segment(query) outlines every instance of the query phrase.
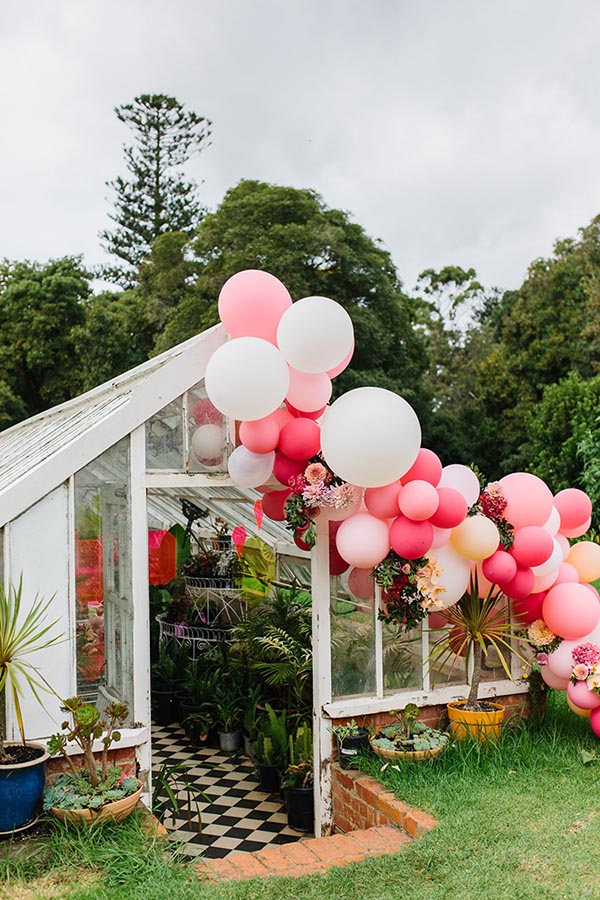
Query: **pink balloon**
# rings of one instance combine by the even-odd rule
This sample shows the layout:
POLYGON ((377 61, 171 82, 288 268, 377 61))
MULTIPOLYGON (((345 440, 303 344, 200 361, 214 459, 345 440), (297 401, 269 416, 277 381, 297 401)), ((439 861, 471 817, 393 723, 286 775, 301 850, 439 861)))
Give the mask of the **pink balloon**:
POLYGON ((574 641, 569 641, 563 640, 556 649, 548 655, 547 666, 557 677, 564 679, 569 679, 574 665, 572 650, 582 642, 580 640, 574 641))
POLYGON ((355 597, 366 601, 374 599, 374 580, 372 576, 372 569, 364 569, 353 567, 350 572, 348 582, 349 589, 355 597))
POLYGON ((565 583, 556 585, 548 591, 543 604, 543 619, 551 630, 556 634, 568 640, 575 640, 584 636, 593 630, 600 621, 600 601, 584 585, 576 583, 565 583))
POLYGON ((278 417, 273 413, 268 416, 261 419, 243 421, 240 425, 239 434, 242 444, 249 450, 255 453, 267 453, 275 450, 279 442, 280 428, 278 421, 278 417))
POLYGON ((509 597, 515 599, 522 599, 528 596, 532 592, 535 582, 535 577, 531 569, 527 567, 517 567, 517 574, 508 582, 504 582, 499 585, 504 593, 509 597))
POLYGON ((597 707, 591 711, 590 718, 590 724, 593 731, 596 736, 600 738, 600 707, 597 707))
POLYGON ((304 460, 316 455, 320 449, 320 427, 314 420, 306 418, 297 418, 287 423, 281 430, 279 441, 280 451, 293 460, 304 460))
POLYGON ((290 385, 285 399, 298 411, 316 411, 324 408, 331 397, 332 391, 331 379, 324 373, 306 373, 289 366, 290 376, 290 385))
POLYGON ((514 539, 510 552, 520 566, 540 566, 549 559, 554 549, 554 542, 552 536, 544 528, 537 526, 524 526, 515 531, 514 539))
POLYGON ((274 476, 280 484, 287 487, 289 484, 289 480, 292 476, 303 474, 308 464, 308 459, 302 460, 293 460, 279 450, 276 450, 273 471, 274 476))
POLYGON ((575 705, 582 709, 594 709, 600 707, 600 696, 588 689, 587 685, 585 681, 580 681, 573 683, 569 681, 567 688, 567 696, 575 705))
POLYGON ((566 679, 559 678, 550 671, 549 672, 548 665, 540 667, 541 676, 546 685, 552 689, 566 691, 569 681, 566 679))
POLYGON ((565 536, 559 533, 555 537, 555 539, 560 546, 562 554, 563 560, 566 560, 570 552, 570 546, 569 542, 565 536))
POLYGON ((401 512, 409 518, 418 521, 422 521, 429 518, 435 513, 439 505, 439 497, 435 487, 425 480, 412 480, 403 486, 398 497, 398 506, 401 512))
POLYGON ((389 530, 387 523, 365 511, 361 511, 343 521, 337 533, 336 542, 337 548, 342 557, 350 564, 358 568, 371 568, 383 560, 387 555, 390 549, 389 530))
POLYGON ((218 309, 221 320, 229 334, 235 338, 248 336, 261 338, 277 345, 277 328, 282 315, 292 304, 292 300, 286 288, 278 279, 266 272, 258 270, 245 270, 233 275, 222 287, 218 302, 218 309))
POLYGON ((535 582, 532 591, 534 593, 547 592, 556 582, 556 578, 557 572, 553 572, 548 575, 542 576, 535 575, 534 571, 535 582))
POLYGON ((433 538, 433 530, 431 524, 426 521, 414 521, 401 514, 395 519, 390 528, 389 535, 391 545, 395 551, 399 555, 407 559, 416 559, 426 555, 430 549, 433 538))
POLYGON ((281 407, 274 411, 271 415, 274 418, 278 425, 280 430, 290 421, 295 417, 287 408, 281 407))
POLYGON ((369 512, 379 518, 386 519, 397 517, 398 511, 398 500, 401 489, 400 481, 396 481, 382 487, 366 488, 364 496, 365 504, 369 512))
POLYGON ((554 505, 558 511, 560 516, 560 529, 564 534, 566 530, 576 529, 582 525, 591 517, 592 511, 592 503, 589 497, 584 491, 573 488, 568 488, 557 493, 554 499, 554 505))
POLYGON ((510 554, 500 548, 482 562, 482 570, 487 579, 493 583, 510 582, 515 576, 517 572, 517 562, 510 554))
POLYGON ((553 504, 553 495, 545 483, 538 477, 528 473, 519 472, 510 474, 501 479, 499 483, 503 495, 507 502, 503 515, 505 519, 518 529, 528 525, 544 525, 551 513, 553 504))
POLYGON ((457 526, 465 519, 468 509, 467 502, 462 494, 458 490, 448 487, 440 487, 436 488, 439 499, 439 504, 437 510, 430 518, 431 525, 441 528, 452 528, 457 526))
POLYGON ((436 488, 442 475, 442 464, 438 456, 432 451, 426 448, 421 448, 418 453, 416 461, 412 466, 402 477, 402 482, 404 485, 415 480, 420 480, 428 482, 436 488))
POLYGON ((433 525, 433 539, 431 549, 437 549, 442 547, 448 543, 451 537, 452 529, 450 528, 440 528, 433 525))
POLYGON ((569 563, 563 562, 559 567, 555 582, 556 584, 572 582, 579 582, 579 574, 576 568, 569 563))
POLYGON ((290 490, 276 491, 271 490, 263 495, 262 504, 262 508, 265 515, 272 520, 277 521, 285 521, 285 503, 291 492, 290 490))
POLYGON ((342 362, 335 367, 330 370, 328 370, 326 374, 332 379, 338 375, 347 368, 352 358, 354 352, 355 346, 355 342, 353 337, 351 347, 348 353, 342 362))
POLYGON ((588 530, 592 522, 591 515, 587 520, 580 525, 571 529, 561 528, 560 534, 567 538, 572 538, 579 537, 585 534, 588 530))
POLYGON ((519 624, 530 625, 535 621, 542 618, 542 607, 546 592, 540 593, 532 593, 520 599, 512 599, 511 606, 514 614, 519 620, 519 624))
POLYGON ((222 414, 212 403, 208 398, 202 398, 195 403, 192 412, 193 418, 198 426, 208 424, 214 424, 218 425, 222 424, 224 418, 222 414))
POLYGON ((295 408, 286 398, 285 402, 287 411, 290 413, 292 418, 297 418, 302 417, 317 420, 321 417, 327 408, 327 404, 319 409, 312 411, 302 411, 295 408))

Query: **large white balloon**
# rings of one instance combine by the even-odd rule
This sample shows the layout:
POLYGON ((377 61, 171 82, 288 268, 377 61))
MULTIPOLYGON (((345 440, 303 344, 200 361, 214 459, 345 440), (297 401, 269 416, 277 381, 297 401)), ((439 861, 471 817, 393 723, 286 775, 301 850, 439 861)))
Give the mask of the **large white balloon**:
POLYGON ((443 586, 445 590, 438 595, 438 599, 445 609, 457 603, 468 587, 471 571, 469 560, 463 557, 448 543, 427 554, 429 559, 435 561, 440 569, 439 585, 443 586))
POLYGON ((283 355, 290 365, 302 372, 311 373, 322 373, 327 372, 341 364, 353 347, 354 335, 352 322, 346 310, 337 302, 325 297, 313 296, 299 300, 286 310, 280 319, 277 331, 277 343, 283 355))
POLYGON ((461 464, 452 464, 442 468, 442 475, 438 487, 444 486, 453 488, 463 495, 469 507, 476 503, 480 494, 480 484, 476 475, 473 470, 466 466, 461 464))
POLYGON ((232 340, 220 346, 209 359, 205 375, 205 387, 209 399, 220 412, 232 418, 242 420, 255 420, 267 416, 281 405, 289 389, 289 369, 279 350, 270 342, 254 337, 240 337, 232 340))
POLYGON ((244 487, 257 487, 267 482, 272 473, 275 456, 274 452, 263 454, 255 454, 242 445, 235 448, 228 461, 228 471, 235 484, 244 487))
POLYGON ((205 424, 197 427, 194 431, 191 437, 191 446, 192 452, 197 461, 206 465, 215 465, 223 456, 225 439, 222 426, 214 424, 205 424))
POLYGON ((420 447, 421 429, 416 413, 402 397, 385 389, 373 387, 364 387, 352 390, 338 398, 324 414, 321 427, 321 448, 327 462, 336 474, 345 480, 364 487, 376 487, 387 485, 400 478, 415 462, 420 447))

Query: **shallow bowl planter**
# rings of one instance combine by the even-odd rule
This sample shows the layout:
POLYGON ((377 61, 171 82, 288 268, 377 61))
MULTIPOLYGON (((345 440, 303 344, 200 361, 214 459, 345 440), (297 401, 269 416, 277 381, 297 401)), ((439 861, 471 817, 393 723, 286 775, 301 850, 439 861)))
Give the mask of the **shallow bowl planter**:
POLYGON ((80 825, 93 825, 98 822, 110 820, 116 823, 122 821, 129 816, 139 801, 143 788, 142 783, 138 780, 139 787, 133 794, 106 804, 97 810, 86 808, 68 810, 52 807, 51 811, 54 816, 65 824, 80 825))
MULTIPOLYGON (((27 742, 26 747, 39 751, 36 758, 22 763, 0 764, 0 835, 11 834, 31 827, 37 820, 44 788, 46 764, 49 756, 44 745, 33 742, 27 742)), ((24 746, 16 742, 5 742, 5 749, 24 746)))
POLYGON ((469 736, 480 741, 497 740, 500 735, 501 725, 504 719, 505 708, 500 704, 489 701, 484 702, 493 709, 489 711, 468 711, 463 708, 466 701, 459 701, 446 704, 450 721, 451 733, 454 738, 462 740, 469 736))
POLYGON ((430 759, 439 755, 446 748, 443 746, 434 748, 434 749, 414 751, 416 750, 391 750, 377 746, 372 738, 370 741, 371 747, 374 753, 384 759, 391 761, 396 761, 400 760, 411 761, 430 759))

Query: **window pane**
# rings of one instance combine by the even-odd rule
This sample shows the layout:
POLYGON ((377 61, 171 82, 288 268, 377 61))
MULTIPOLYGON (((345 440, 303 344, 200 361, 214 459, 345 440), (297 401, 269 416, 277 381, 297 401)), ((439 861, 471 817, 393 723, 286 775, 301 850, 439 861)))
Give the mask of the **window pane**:
POLYGON ((385 692, 395 692, 411 689, 423 689, 422 636, 420 627, 408 632, 399 629, 397 625, 382 623, 382 632, 384 687, 385 692))
POLYGON ((189 464, 188 468, 190 472, 219 471, 227 471, 227 420, 213 405, 207 397, 203 381, 188 392, 186 398, 188 439, 189 451, 189 464))
POLYGON ((376 691, 375 645, 374 613, 372 601, 359 601, 343 589, 338 578, 331 578, 331 627, 332 689, 333 699, 364 694, 371 695, 376 691))
POLYGON ((183 409, 182 397, 180 397, 167 405, 146 422, 146 462, 148 470, 155 470, 184 471, 183 409))

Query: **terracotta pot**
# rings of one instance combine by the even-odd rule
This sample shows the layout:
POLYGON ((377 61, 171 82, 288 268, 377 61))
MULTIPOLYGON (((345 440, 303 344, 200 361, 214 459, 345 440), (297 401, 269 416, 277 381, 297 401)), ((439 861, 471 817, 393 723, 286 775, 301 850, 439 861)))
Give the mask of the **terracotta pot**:
POLYGON ((478 712, 463 710, 466 701, 458 701, 447 704, 448 716, 449 716, 452 736, 460 740, 470 736, 480 741, 497 740, 500 735, 500 729, 505 713, 505 709, 501 704, 484 701, 495 708, 488 712, 478 712))
POLYGON ((87 808, 68 810, 56 808, 51 809, 54 816, 65 824, 84 825, 92 825, 99 821, 108 820, 120 822, 129 816, 139 801, 143 788, 142 783, 138 781, 139 786, 136 792, 124 798, 109 803, 97 810, 87 808))

